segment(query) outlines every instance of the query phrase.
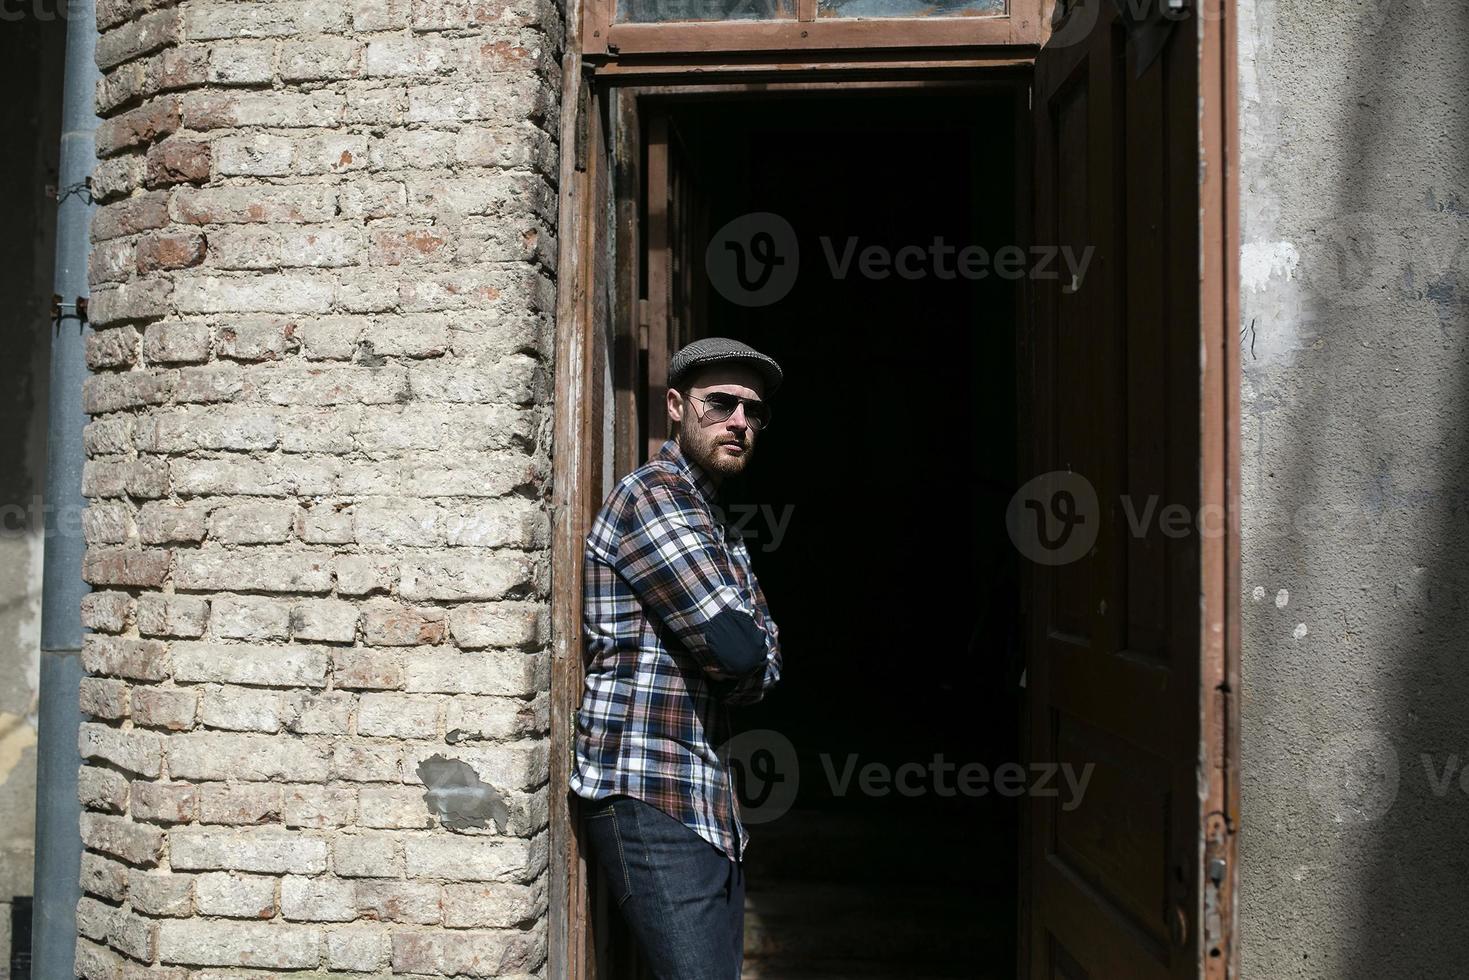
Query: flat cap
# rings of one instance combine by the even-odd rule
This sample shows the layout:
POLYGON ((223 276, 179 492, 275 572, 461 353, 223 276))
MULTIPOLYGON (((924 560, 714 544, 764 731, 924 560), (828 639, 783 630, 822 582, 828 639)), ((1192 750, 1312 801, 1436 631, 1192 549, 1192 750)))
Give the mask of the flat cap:
POLYGON ((737 340, 723 337, 706 337, 691 342, 673 354, 669 364, 669 385, 675 388, 695 369, 719 363, 736 362, 748 364, 763 376, 765 383, 765 395, 770 396, 781 383, 783 376, 781 368, 774 359, 737 340))

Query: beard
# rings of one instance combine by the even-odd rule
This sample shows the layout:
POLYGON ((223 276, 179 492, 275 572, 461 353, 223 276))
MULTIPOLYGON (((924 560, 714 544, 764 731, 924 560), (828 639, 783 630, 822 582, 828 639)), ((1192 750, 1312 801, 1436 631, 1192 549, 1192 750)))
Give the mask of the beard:
POLYGON ((747 436, 742 440, 723 432, 705 437, 703 433, 689 432, 680 439, 680 448, 690 460, 706 471, 721 478, 735 476, 743 472, 753 453, 753 440, 747 436), (728 443, 741 445, 745 451, 735 456, 720 447, 728 443))

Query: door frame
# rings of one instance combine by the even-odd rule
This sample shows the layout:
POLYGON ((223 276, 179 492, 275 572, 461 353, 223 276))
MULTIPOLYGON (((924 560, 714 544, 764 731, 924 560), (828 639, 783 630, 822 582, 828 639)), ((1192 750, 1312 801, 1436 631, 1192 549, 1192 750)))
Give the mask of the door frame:
MULTIPOLYGON (((707 98, 711 96, 974 87, 1029 77, 1041 37, 1036 44, 912 51, 771 51, 740 57, 656 57, 620 62, 584 57, 582 0, 570 0, 567 11, 567 43, 562 63, 559 206, 551 513, 551 639, 547 976, 553 980, 592 980, 600 975, 591 910, 591 885, 575 799, 569 791, 571 735, 584 679, 581 644, 583 544, 597 510, 637 441, 635 393, 616 387, 640 352, 614 324, 637 322, 637 266, 627 254, 612 255, 608 233, 636 243, 638 208, 629 209, 612 160, 641 152, 637 126, 611 125, 614 113, 636 117, 638 98, 707 98)), ((1215 884, 1205 875, 1205 975, 1211 980, 1237 976, 1234 884, 1239 813, 1239 417, 1238 254, 1218 242, 1239 243, 1239 155, 1234 0, 1201 0, 1206 15, 1198 17, 1202 77, 1219 96, 1205 101, 1200 118, 1202 234, 1201 505, 1222 512, 1224 533, 1202 540, 1201 731, 1221 733, 1211 758, 1200 760, 1208 776, 1203 811, 1209 815, 1201 862, 1224 870, 1215 884)), ((1018 913, 1020 974, 1028 969, 1028 916, 1024 899, 1018 913)), ((1015 115, 1024 133, 1016 152, 1029 153, 1029 111, 1015 115)), ((1017 343, 1018 383, 1026 384, 1024 342, 1017 343)), ((1029 236, 1029 207, 1023 207, 1018 237, 1029 236)), ((1016 451, 1027 452, 1023 427, 1016 451)), ((1028 893, 1022 860, 1021 898, 1028 893)), ((1028 179, 1023 160, 1017 178, 1028 179)))

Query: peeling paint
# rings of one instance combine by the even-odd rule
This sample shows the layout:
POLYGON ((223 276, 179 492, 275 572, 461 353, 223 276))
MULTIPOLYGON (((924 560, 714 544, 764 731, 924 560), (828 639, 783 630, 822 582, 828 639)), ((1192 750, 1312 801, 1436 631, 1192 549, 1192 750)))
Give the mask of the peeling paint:
POLYGON ((1306 623, 1300 623, 1293 629, 1293 637, 1298 640, 1303 638, 1309 633, 1308 628, 1306 623))
POLYGON ((24 716, 0 711, 0 783, 4 782, 19 762, 25 749, 35 745, 37 740, 37 732, 31 721, 24 716))
POLYGON ((1253 292, 1260 292, 1267 288, 1272 278, 1282 277, 1287 281, 1292 280, 1299 261, 1299 253, 1295 246, 1287 241, 1271 242, 1254 242, 1242 244, 1240 259, 1240 273, 1241 285, 1253 292))
POLYGON ((1286 589, 1280 589, 1277 593, 1275 599, 1275 604, 1277 608, 1285 608, 1289 601, 1289 591, 1286 589))
POLYGON ((494 820, 498 833, 505 834, 509 818, 509 810, 503 795, 494 787, 482 781, 478 773, 464 761, 435 754, 419 763, 416 772, 427 788, 423 798, 430 811, 449 829, 487 828, 489 820, 494 820))

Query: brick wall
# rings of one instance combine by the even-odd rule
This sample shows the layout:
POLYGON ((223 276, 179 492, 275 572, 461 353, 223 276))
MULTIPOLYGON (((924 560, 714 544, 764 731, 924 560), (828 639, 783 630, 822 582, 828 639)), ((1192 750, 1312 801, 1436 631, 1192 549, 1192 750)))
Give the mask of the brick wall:
POLYGON ((562 24, 551 0, 105 1, 99 4, 98 146, 87 408, 85 623, 81 789, 84 845, 77 967, 82 978, 325 976, 525 976, 544 969, 547 844, 547 553, 557 109, 562 24))

